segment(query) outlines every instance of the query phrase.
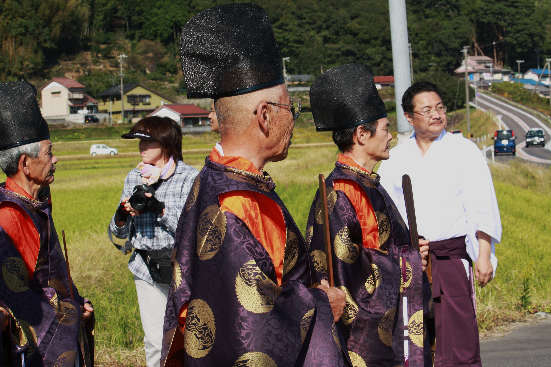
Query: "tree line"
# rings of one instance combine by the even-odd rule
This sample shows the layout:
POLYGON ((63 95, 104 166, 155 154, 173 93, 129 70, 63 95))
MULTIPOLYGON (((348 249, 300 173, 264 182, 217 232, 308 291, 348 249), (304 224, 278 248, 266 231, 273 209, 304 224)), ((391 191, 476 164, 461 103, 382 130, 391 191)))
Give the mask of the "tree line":
MULTIPOLYGON (((153 57, 152 66, 142 66, 147 73, 156 72, 160 75, 178 73, 177 54, 180 30, 190 17, 205 8, 232 1, 214 0, 0 0, 0 79, 43 76, 46 70, 63 58, 88 50, 100 57, 123 47, 138 49, 137 57, 153 57), (162 46, 161 55, 155 49, 157 44, 162 46)), ((407 0, 409 39, 411 44, 414 74, 438 71, 450 73, 461 64, 461 49, 466 45, 470 46, 470 54, 483 54, 496 59, 497 63, 516 70, 515 60, 524 59, 523 68, 541 66, 545 57, 551 57, 551 0, 407 0)), ((350 62, 362 62, 368 64, 377 75, 392 75, 392 60, 388 0, 256 0, 268 12, 283 56, 291 57, 286 67, 289 73, 302 73, 317 74, 333 66, 350 62)))

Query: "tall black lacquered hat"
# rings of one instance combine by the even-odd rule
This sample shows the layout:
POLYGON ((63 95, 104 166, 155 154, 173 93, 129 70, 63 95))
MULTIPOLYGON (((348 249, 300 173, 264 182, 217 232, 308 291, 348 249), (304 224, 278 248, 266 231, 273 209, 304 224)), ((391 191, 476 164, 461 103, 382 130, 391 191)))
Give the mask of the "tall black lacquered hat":
POLYGON ((362 124, 374 121, 387 116, 385 106, 378 93, 373 80, 373 75, 365 65, 357 64, 347 64, 330 69, 318 77, 313 83, 310 90, 310 100, 316 131, 339 130, 355 127, 362 124))
POLYGON ((36 89, 32 85, 25 81, 0 83, 0 135, 2 138, 0 141, 0 151, 50 138, 48 126, 41 114, 37 102, 37 98, 36 89))
POLYGON ((284 83, 281 54, 275 40, 271 24, 265 11, 257 5, 245 3, 237 3, 218 6, 205 10, 191 18, 183 28, 181 50, 182 68, 189 98, 218 98, 243 94, 270 87, 284 83))

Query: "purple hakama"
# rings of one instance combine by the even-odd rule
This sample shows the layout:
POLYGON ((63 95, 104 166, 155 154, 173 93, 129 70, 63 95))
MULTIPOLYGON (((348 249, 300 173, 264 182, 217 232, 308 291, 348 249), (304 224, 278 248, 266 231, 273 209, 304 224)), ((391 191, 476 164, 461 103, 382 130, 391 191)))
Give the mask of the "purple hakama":
POLYGON ((462 259, 467 260, 471 265, 471 261, 466 251, 465 236, 445 240, 433 241, 429 243, 433 274, 432 293, 434 309, 436 342, 435 367, 477 367, 481 366, 479 339, 478 329, 473 299, 472 270, 470 280, 467 276, 462 259))

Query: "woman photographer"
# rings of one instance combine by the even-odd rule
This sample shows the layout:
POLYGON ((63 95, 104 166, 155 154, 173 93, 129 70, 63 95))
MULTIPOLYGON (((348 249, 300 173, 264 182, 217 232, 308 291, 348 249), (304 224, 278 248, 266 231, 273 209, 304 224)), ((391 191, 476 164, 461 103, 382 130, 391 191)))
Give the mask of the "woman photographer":
POLYGON ((187 197, 198 171, 182 162, 182 137, 181 130, 177 123, 168 118, 148 117, 139 121, 123 138, 130 139, 140 139, 139 149, 142 160, 137 167, 131 170, 126 177, 119 207, 112 219, 109 228, 110 232, 117 237, 129 239, 122 250, 125 253, 135 248, 129 260, 129 268, 134 276, 143 330, 147 367, 159 366, 162 342, 164 317, 169 284, 172 276, 171 256, 177 224, 187 197))

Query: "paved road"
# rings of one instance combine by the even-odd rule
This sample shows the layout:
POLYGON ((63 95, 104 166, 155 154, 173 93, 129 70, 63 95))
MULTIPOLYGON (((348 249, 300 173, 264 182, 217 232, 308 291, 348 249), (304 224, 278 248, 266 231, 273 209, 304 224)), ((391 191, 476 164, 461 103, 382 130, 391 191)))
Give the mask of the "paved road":
POLYGON ((504 336, 490 338, 481 342, 481 356, 484 367, 551 367, 551 317, 533 324, 528 324, 515 328, 508 334, 504 336))
POLYGON ((551 150, 547 148, 551 147, 551 128, 534 116, 522 110, 507 103, 478 91, 476 104, 482 109, 492 111, 500 117, 503 123, 508 128, 514 130, 517 146, 517 155, 518 157, 538 163, 551 164, 551 150), (546 148, 536 147, 525 148, 525 134, 529 128, 535 128, 535 127, 544 129, 547 142, 546 148))

